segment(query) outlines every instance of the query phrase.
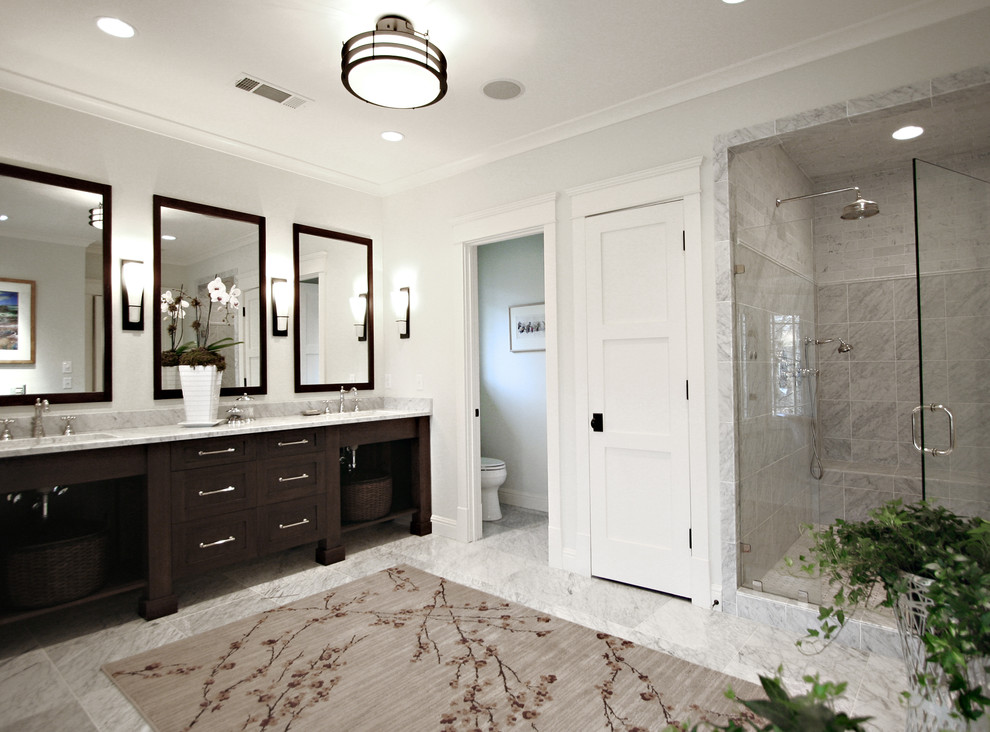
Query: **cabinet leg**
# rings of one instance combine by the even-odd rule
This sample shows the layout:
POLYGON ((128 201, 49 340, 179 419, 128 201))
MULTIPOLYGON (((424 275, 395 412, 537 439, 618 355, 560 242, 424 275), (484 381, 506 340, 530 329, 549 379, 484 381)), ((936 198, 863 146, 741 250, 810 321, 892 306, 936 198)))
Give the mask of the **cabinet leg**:
POLYGON ((177 602, 177 597, 173 594, 153 599, 145 598, 140 600, 138 611, 141 616, 146 620, 153 620, 177 612, 178 607, 177 602))
POLYGON ((432 522, 428 519, 424 521, 418 518, 418 516, 414 515, 410 524, 410 533, 417 536, 424 536, 432 533, 432 522))
POLYGON ((343 561, 345 557, 345 548, 342 544, 333 547, 317 546, 315 561, 322 565, 329 565, 338 562, 343 561))

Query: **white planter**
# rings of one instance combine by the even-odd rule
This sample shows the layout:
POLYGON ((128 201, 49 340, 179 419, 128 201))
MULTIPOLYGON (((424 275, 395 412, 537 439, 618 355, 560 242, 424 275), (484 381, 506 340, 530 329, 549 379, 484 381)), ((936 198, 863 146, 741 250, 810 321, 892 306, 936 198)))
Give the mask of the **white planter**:
MULTIPOLYGON (((895 607, 895 614, 912 697, 908 702, 907 719, 907 731, 912 732, 985 732, 990 730, 990 715, 985 714, 978 720, 970 724, 960 717, 952 717, 952 711, 954 694, 949 691, 947 678, 939 665, 928 663, 923 638, 926 629, 928 610, 932 603, 927 592, 933 580, 905 573, 910 583, 909 591, 898 598, 895 607), (933 686, 923 687, 917 681, 918 674, 932 674, 937 681, 933 686)), ((986 694, 989 689, 987 675, 980 660, 974 660, 969 665, 970 683, 981 684, 986 694)))
POLYGON ((216 423, 219 406, 219 397, 221 385, 221 372, 217 370, 216 366, 192 366, 180 365, 178 368, 182 391, 185 411, 185 420, 182 424, 189 426, 208 426, 216 423))

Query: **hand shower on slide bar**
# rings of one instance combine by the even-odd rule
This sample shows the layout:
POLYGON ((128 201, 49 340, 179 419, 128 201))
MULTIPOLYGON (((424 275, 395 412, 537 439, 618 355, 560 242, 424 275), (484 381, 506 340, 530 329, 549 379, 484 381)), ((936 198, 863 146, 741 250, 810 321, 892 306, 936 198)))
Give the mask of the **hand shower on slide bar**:
MULTIPOLYGON (((814 376, 814 385, 810 379, 806 382, 809 389, 809 401, 811 412, 811 432, 812 454, 811 462, 809 467, 811 475, 815 480, 821 480, 824 474, 821 458, 820 432, 818 422, 818 384, 819 368, 805 368, 801 370, 801 374, 814 376)), ((817 346, 835 342, 834 338, 818 339, 807 337, 804 342, 804 364, 810 363, 809 352, 809 346, 813 345, 817 346)), ((838 353, 847 353, 854 349, 852 345, 839 338, 839 345, 836 349, 838 353)))

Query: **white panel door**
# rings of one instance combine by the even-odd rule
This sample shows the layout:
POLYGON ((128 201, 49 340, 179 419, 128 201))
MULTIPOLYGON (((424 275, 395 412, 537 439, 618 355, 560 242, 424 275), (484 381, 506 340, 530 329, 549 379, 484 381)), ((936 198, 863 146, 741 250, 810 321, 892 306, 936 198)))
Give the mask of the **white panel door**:
POLYGON ((588 217, 585 224, 586 239, 589 375, 589 403, 596 416, 590 429, 591 531, 592 575, 682 596, 690 596, 690 502, 687 389, 687 356, 682 202, 678 201, 588 217))

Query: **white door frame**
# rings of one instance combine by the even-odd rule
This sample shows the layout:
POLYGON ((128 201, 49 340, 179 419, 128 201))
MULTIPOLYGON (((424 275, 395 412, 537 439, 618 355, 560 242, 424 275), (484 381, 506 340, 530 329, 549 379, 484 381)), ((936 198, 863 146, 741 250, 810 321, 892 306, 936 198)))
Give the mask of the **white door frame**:
POLYGON ((536 234, 543 234, 544 284, 548 338, 546 343, 548 504, 550 564, 558 567, 561 549, 559 456, 560 434, 559 412, 556 247, 556 194, 548 194, 457 218, 452 223, 454 243, 462 248, 463 266, 465 328, 462 408, 465 457, 458 489, 457 537, 468 542, 482 537, 480 474, 480 420, 475 416, 480 403, 477 246, 536 234))
MULTIPOLYGON (((691 386, 689 399, 692 546, 691 573, 692 604, 710 608, 713 591, 710 574, 709 547, 709 510, 705 388, 703 266, 701 226, 701 158, 697 157, 668 165, 599 182, 566 191, 571 200, 572 242, 584 242, 586 217, 623 209, 675 200, 683 200, 686 253, 688 357, 688 373, 691 386)), ((577 469, 576 474, 576 545, 563 553, 564 568, 589 576, 591 572, 591 545, 590 478, 588 469, 577 469)), ((575 246, 573 280, 575 285, 575 384, 588 384, 586 261, 583 247, 575 246)), ((576 414, 583 418, 575 420, 576 459, 579 465, 589 465, 590 455, 589 426, 590 412, 587 389, 577 389, 574 395, 576 414)))

